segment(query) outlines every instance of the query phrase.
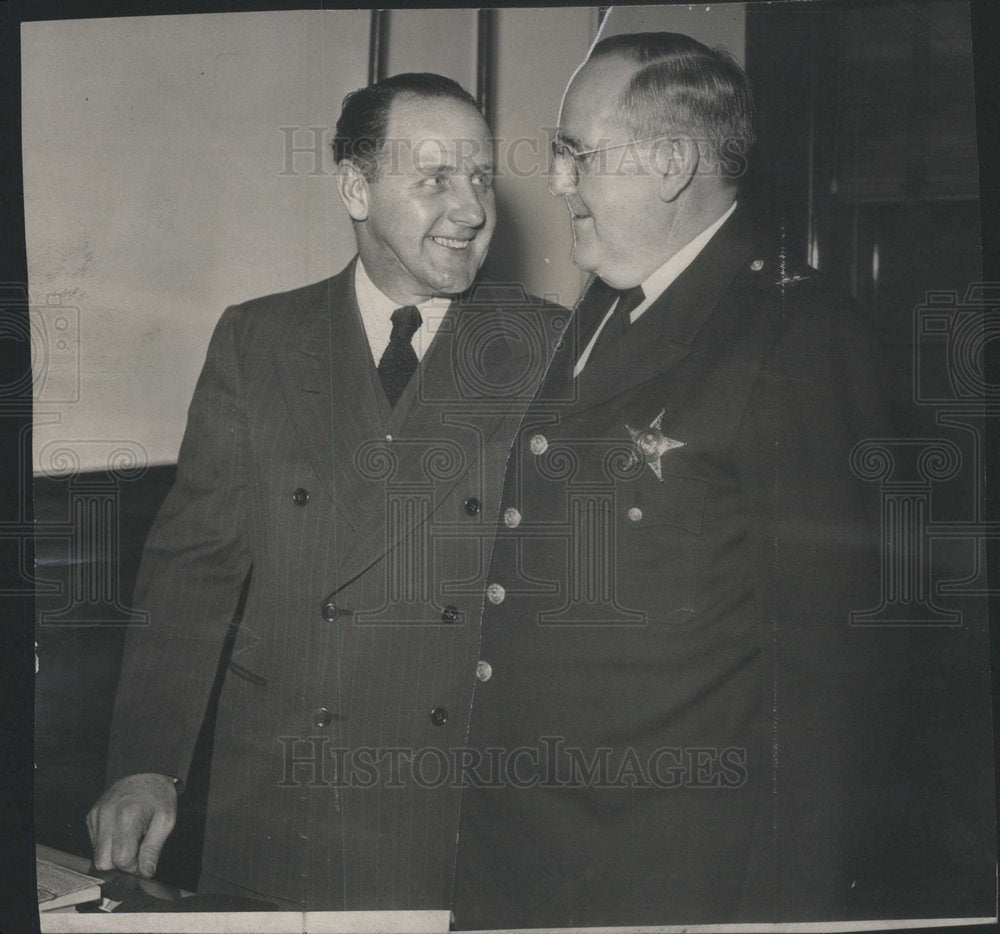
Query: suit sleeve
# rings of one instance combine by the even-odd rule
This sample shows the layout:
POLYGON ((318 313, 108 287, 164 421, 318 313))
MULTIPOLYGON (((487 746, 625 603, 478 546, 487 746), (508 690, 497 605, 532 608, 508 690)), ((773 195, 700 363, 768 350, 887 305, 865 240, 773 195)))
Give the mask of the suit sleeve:
POLYGON ((867 753, 858 740, 884 659, 872 630, 850 625, 851 613, 877 605, 879 576, 878 491, 854 475, 849 457, 858 440, 886 436, 879 347, 868 324, 846 300, 831 292, 814 290, 782 300, 778 327, 743 418, 736 459, 746 497, 751 537, 757 558, 755 579, 765 671, 766 743, 765 757, 770 799, 762 830, 767 852, 759 854, 763 883, 773 894, 776 916, 808 920, 841 917, 849 900, 856 869, 856 828, 862 817, 862 786, 871 778, 867 753))
POLYGON ((858 441, 888 435, 879 349, 870 326, 846 301, 835 303, 834 297, 820 294, 811 310, 800 299, 784 313, 741 422, 737 459, 761 559, 758 568, 758 591, 765 613, 787 627, 846 624, 850 611, 867 608, 857 603, 871 598, 873 548, 877 545, 877 500, 871 485, 861 480, 851 468, 851 450, 858 441))
POLYGON ((149 622, 128 632, 111 731, 107 777, 109 782, 130 773, 155 772, 185 779, 223 646, 251 560, 243 512, 245 434, 239 375, 239 308, 226 310, 216 327, 192 401, 179 456, 176 481, 157 516, 146 542, 137 580, 134 605, 149 612, 149 622))

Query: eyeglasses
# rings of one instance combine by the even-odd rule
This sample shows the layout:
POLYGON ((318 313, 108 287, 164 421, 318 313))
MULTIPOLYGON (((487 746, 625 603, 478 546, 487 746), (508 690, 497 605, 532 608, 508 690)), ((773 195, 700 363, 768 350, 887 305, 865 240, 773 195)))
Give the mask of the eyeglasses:
POLYGON ((553 139, 551 143, 552 158, 554 162, 559 161, 566 167, 567 160, 571 166, 570 170, 574 185, 578 182, 581 174, 585 174, 588 166, 587 157, 607 152, 623 149, 638 144, 672 138, 673 134, 666 134, 629 141, 611 146, 580 151, 573 149, 563 141, 558 139, 553 139))

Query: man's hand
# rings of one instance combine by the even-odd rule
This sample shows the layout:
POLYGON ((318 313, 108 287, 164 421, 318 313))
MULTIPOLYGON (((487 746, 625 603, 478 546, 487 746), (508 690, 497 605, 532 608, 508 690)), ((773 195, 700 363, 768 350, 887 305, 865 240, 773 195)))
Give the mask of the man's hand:
POLYGON ((108 788, 88 813, 87 826, 94 852, 95 869, 103 871, 116 869, 149 878, 154 875, 163 845, 173 829, 176 817, 177 795, 174 779, 154 772, 124 776, 108 788))

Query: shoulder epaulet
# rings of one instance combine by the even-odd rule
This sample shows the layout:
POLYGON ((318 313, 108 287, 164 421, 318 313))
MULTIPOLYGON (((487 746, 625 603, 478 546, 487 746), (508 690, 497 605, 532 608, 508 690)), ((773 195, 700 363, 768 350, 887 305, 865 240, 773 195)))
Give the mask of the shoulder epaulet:
POLYGON ((749 272, 757 280, 760 287, 768 291, 783 293, 816 275, 816 271, 803 263, 796 261, 782 248, 775 253, 763 254, 751 258, 748 263, 749 272))

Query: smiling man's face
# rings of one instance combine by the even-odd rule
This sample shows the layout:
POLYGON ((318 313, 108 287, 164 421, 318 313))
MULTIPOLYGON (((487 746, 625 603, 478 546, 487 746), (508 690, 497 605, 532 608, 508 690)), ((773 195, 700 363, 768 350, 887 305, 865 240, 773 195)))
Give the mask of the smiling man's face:
POLYGON ((496 222, 492 151, 487 124, 473 106, 451 98, 420 98, 408 95, 393 100, 386 131, 387 147, 376 180, 365 183, 367 216, 357 225, 359 251, 367 273, 382 292, 402 304, 416 304, 434 295, 454 295, 470 287, 486 256, 496 222))

